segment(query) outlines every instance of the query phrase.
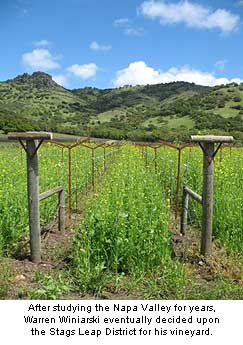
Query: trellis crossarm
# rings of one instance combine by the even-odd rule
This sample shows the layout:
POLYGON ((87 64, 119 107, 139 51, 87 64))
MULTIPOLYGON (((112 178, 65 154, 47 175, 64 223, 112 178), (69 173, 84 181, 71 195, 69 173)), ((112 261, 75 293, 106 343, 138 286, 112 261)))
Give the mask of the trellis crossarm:
POLYGON ((194 142, 203 143, 201 142, 208 143, 230 143, 234 142, 234 140, 233 136, 225 136, 207 135, 192 135, 191 137, 191 141, 194 142))
POLYGON ((11 140, 52 140, 53 138, 53 134, 49 132, 12 132, 8 133, 8 139, 11 140))

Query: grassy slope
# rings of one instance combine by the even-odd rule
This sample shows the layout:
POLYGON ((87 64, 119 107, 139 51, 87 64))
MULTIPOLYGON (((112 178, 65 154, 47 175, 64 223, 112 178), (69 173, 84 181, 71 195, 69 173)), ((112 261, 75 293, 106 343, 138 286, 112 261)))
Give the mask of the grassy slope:
POLYGON ((85 100, 81 99, 76 95, 53 82, 50 84, 47 77, 47 79, 44 83, 40 85, 38 80, 8 81, 9 82, 0 83, 0 115, 3 114, 19 117, 23 117, 41 124, 47 130, 48 130, 52 122, 60 126, 60 130, 65 132, 65 127, 77 126, 77 122, 87 122, 88 117, 91 110, 90 107, 85 100))
MULTIPOLYGON (((224 129, 218 125, 224 120, 237 117, 241 122, 243 107, 243 86, 233 85, 211 88, 206 88, 185 82, 130 87, 128 86, 116 89, 109 89, 101 90, 94 88, 88 88, 73 90, 67 90, 53 82, 48 74, 36 72, 32 76, 26 75, 20 76, 12 80, 0 83, 0 127, 1 125, 1 117, 5 115, 5 123, 10 116, 21 118, 41 126, 41 129, 82 135, 96 126, 104 126, 118 129, 123 128, 127 131, 142 130, 148 130, 151 125, 158 129, 176 130, 185 128, 189 129, 216 128, 224 129), (199 113, 203 115, 203 122, 197 127, 199 113), (218 117, 212 124, 208 123, 212 117, 212 113, 218 117), (233 109, 236 105, 240 109, 233 109), (240 99, 235 101, 236 96, 240 99)), ((237 130, 241 126, 233 125, 237 130)), ((227 130, 231 128, 226 124, 227 130)))
POLYGON ((168 118, 168 122, 167 126, 171 129, 175 128, 175 129, 183 126, 187 128, 192 129, 194 126, 194 121, 188 116, 184 116, 183 118, 179 118, 175 116, 168 118))

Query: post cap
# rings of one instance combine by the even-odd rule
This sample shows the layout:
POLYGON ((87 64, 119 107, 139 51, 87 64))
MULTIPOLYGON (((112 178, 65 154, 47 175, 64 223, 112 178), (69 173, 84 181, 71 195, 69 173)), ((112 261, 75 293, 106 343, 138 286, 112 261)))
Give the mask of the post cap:
POLYGON ((230 143, 234 142, 234 140, 233 136, 225 136, 207 135, 192 135, 191 137, 191 141, 194 142, 198 142, 215 143, 230 143))
POLYGON ((53 136, 53 134, 49 132, 12 132, 8 133, 8 139, 11 140, 52 140, 53 136))

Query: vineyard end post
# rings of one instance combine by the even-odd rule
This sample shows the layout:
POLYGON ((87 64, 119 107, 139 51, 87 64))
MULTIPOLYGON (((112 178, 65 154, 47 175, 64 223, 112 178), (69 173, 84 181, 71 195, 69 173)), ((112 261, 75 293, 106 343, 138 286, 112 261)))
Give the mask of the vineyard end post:
POLYGON ((26 153, 27 159, 27 179, 28 201, 29 220, 30 240, 30 245, 31 261, 35 263, 41 263, 41 249, 40 226, 39 196, 39 183, 38 160, 38 150, 45 139, 46 140, 52 140, 52 133, 40 132, 14 132, 8 134, 8 140, 18 140, 24 149, 26 153))
POLYGON ((224 136, 206 135, 200 136, 196 135, 191 137, 191 140, 198 143, 201 148, 203 152, 203 184, 202 205, 203 209, 202 214, 202 226, 201 249, 201 254, 205 256, 211 255, 212 247, 213 223, 213 199, 214 177, 214 159, 217 153, 221 147, 223 143, 232 143, 234 140, 234 138, 230 136, 224 136), (216 143, 218 145, 216 149, 214 148, 216 143))

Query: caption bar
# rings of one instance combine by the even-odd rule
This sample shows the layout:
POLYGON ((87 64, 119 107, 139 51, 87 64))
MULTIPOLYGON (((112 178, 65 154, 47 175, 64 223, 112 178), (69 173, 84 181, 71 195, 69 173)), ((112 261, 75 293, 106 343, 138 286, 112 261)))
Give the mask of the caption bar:
POLYGON ((227 339, 237 341, 241 340, 240 311, 243 305, 242 301, 238 302, 207 301, 81 301, 17 301, 13 302, 1 302, 0 318, 3 331, 0 340, 14 340, 11 336, 24 341, 26 345, 34 340, 36 344, 51 340, 53 344, 66 343, 67 339, 72 339, 72 345, 83 341, 87 344, 111 343, 115 340, 118 344, 126 339, 127 344, 132 343, 142 337, 157 344, 161 344, 161 340, 166 339, 166 344, 170 344, 176 339, 185 340, 187 344, 192 343, 198 344, 207 342, 208 344, 227 339), (15 333, 7 330, 13 329, 13 323, 15 328, 15 333), (6 339, 3 337, 6 331, 6 339))

